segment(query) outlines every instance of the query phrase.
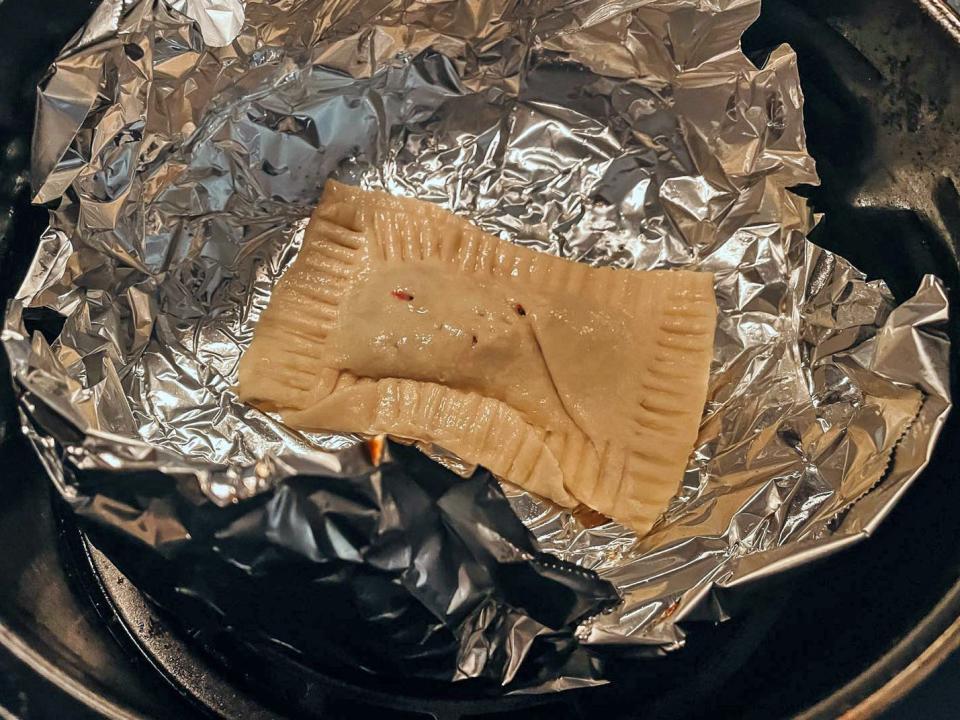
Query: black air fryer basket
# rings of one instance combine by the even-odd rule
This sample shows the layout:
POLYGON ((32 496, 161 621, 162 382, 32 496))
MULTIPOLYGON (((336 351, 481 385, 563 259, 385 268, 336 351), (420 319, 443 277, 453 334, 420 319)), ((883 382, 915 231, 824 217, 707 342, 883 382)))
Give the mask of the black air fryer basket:
MULTIPOLYGON (((7 383, 0 383, 0 463, 0 668, 16 668, 0 682, 0 699, 13 697, 11 711, 27 717, 266 718, 280 717, 523 718, 832 718, 852 709, 851 717, 867 717, 896 700, 960 643, 960 425, 952 416, 928 468, 870 540, 754 590, 736 620, 696 632, 686 648, 665 658, 613 663, 611 685, 559 693, 480 699, 463 688, 375 683, 362 673, 325 676, 284 659, 187 637, 157 611, 86 540, 54 498, 40 464, 21 435, 13 394, 7 383)), ((822 187, 800 190, 826 218, 810 239, 848 258, 871 277, 885 280, 899 301, 911 296, 925 273, 940 276, 950 295, 954 354, 960 349, 957 296, 960 273, 960 20, 942 0, 765 0, 761 18, 744 36, 744 49, 757 61, 782 41, 796 49, 805 93, 808 142, 823 180, 822 187)), ((90 2, 8 0, 0 6, 0 204, 0 290, 8 300, 21 281, 47 219, 46 209, 30 205, 28 166, 36 83, 59 49, 95 9, 90 2)))

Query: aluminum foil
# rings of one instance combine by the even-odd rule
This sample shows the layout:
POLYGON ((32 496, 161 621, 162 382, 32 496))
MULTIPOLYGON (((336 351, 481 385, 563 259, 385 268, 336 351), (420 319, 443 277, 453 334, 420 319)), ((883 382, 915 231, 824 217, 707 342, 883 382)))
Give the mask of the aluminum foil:
POLYGON ((75 514, 95 544, 134 585, 189 628, 190 637, 217 653, 281 653, 279 663, 304 660, 328 674, 356 676, 358 669, 395 679, 443 681, 479 678, 485 687, 528 686, 573 675, 588 684, 599 672, 598 664, 574 640, 578 621, 618 603, 617 590, 590 572, 537 551, 534 538, 515 515, 496 480, 485 470, 463 480, 413 449, 389 443, 374 464, 362 445, 331 458, 326 467, 274 465, 274 475, 287 475, 273 490, 222 508, 202 496, 195 484, 141 471, 136 478, 113 472, 85 472, 76 485, 90 499, 74 503, 75 514))
POLYGON ((36 401, 23 404, 39 451, 64 495, 76 494, 67 466, 192 469, 206 495, 224 506, 272 487, 269 470, 246 483, 243 470, 266 458, 321 464, 324 452, 348 446, 355 438, 297 433, 237 400, 232 390, 239 358, 276 281, 297 253, 304 222, 328 177, 434 201, 510 241, 583 262, 637 269, 685 267, 714 271, 720 312, 710 394, 690 468, 665 516, 646 538, 592 517, 559 512, 531 495, 511 490, 512 505, 546 551, 601 573, 621 590, 624 604, 580 628, 583 643, 662 651, 682 645, 684 620, 725 618, 737 588, 867 536, 925 465, 950 405, 946 294, 937 278, 927 277, 913 298, 896 308, 886 287, 805 239, 816 219, 790 186, 818 182, 814 162, 806 151, 796 55, 781 45, 759 69, 739 49, 739 36, 760 12, 759 0, 405 0, 287 0, 234 3, 106 0, 40 85, 33 171, 37 202, 52 202, 51 220, 24 285, 8 309, 4 337, 16 382, 36 401), (27 330, 43 308, 65 318, 54 342, 27 330))

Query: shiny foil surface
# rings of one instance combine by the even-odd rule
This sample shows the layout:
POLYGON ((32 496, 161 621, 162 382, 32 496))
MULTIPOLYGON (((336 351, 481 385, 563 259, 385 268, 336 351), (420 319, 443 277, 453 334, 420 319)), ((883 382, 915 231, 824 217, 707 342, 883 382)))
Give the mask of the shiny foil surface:
POLYGON ((363 444, 341 453, 326 467, 275 464, 273 476, 286 475, 273 490, 223 508, 203 497, 194 481, 142 472, 133 481, 127 473, 87 472, 77 481, 92 498, 73 507, 80 524, 97 548, 111 558, 110 576, 124 577, 187 628, 192 642, 232 661, 245 653, 268 654, 282 662, 303 661, 333 677, 357 677, 358 671, 392 679, 440 682, 479 678, 487 691, 539 687, 545 682, 593 684, 600 681, 601 663, 576 643, 578 623, 619 603, 617 590, 591 572, 538 551, 534 537, 515 515, 498 482, 484 469, 465 479, 440 466, 415 449, 387 442, 374 465, 363 444))
POLYGON ((623 605, 580 626, 581 642, 659 652, 683 644, 682 620, 723 619, 736 588, 868 536, 925 465, 950 406, 946 295, 938 279, 927 277, 913 298, 896 308, 886 287, 805 239, 816 218, 790 187, 818 180, 806 148, 796 56, 781 45, 759 69, 739 50, 739 37, 761 11, 759 0, 404 0, 176 0, 106 1, 54 64, 40 86, 34 153, 35 199, 54 208, 29 275, 8 309, 3 338, 21 395, 25 426, 61 493, 78 504, 86 497, 73 478, 83 468, 170 472, 195 478, 206 497, 223 506, 273 488, 277 463, 320 467, 357 438, 299 433, 235 399, 236 367, 274 284, 297 253, 302 230, 327 177, 436 202, 504 239, 582 262, 641 270, 682 267, 714 271, 720 312, 710 390, 699 439, 678 494, 652 533, 642 538, 597 517, 561 512, 528 493, 508 491, 515 510, 546 551, 599 573, 623 593, 623 605), (63 328, 52 342, 28 328, 62 315, 63 328))

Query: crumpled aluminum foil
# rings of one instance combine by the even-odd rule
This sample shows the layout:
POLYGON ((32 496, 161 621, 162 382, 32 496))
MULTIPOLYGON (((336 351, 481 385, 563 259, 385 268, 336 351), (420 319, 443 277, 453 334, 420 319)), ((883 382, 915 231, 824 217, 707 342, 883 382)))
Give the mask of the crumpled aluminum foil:
POLYGON ((464 480, 414 449, 388 442, 371 454, 363 444, 335 455, 321 472, 313 462, 302 467, 274 465, 274 477, 285 476, 272 491, 223 508, 203 497, 189 477, 183 482, 149 473, 84 472, 75 485, 89 499, 73 504, 74 514, 96 547, 110 558, 112 578, 121 574, 189 629, 190 638, 221 655, 282 653, 279 662, 304 659, 330 675, 356 675, 357 669, 394 679, 446 682, 474 677, 493 690, 501 684, 525 688, 571 676, 588 685, 600 674, 599 663, 574 640, 578 622, 619 603, 618 591, 593 573, 538 551, 533 536, 514 514, 497 481, 485 469, 464 480))
POLYGON ((739 50, 739 36, 760 12, 760 0, 546 0, 529 4, 505 0, 247 0, 241 25, 239 4, 192 0, 184 5, 196 22, 165 2, 107 0, 41 83, 34 150, 36 201, 56 203, 29 275, 7 314, 4 339, 16 381, 46 406, 25 405, 40 452, 63 493, 76 492, 52 448, 58 443, 78 466, 192 468, 207 495, 223 505, 271 487, 269 472, 250 484, 238 470, 268 456, 305 462, 355 441, 347 436, 299 434, 235 399, 236 365, 275 281, 296 254, 303 225, 328 176, 438 202, 505 239, 587 263, 638 269, 688 267, 714 271, 720 314, 710 394, 697 446, 678 494, 652 534, 640 539, 620 526, 558 511, 523 492, 511 492, 514 508, 547 551, 597 571, 625 595, 623 607, 582 627, 582 642, 663 651, 683 644, 682 620, 725 618, 727 598, 739 587, 867 536, 924 467, 949 409, 947 299, 939 280, 928 276, 912 298, 896 309, 888 289, 805 239, 815 217, 789 187, 818 180, 806 148, 796 58, 787 46, 776 48, 760 70, 739 50), (51 345, 24 327, 38 307, 63 315, 63 331, 51 345))

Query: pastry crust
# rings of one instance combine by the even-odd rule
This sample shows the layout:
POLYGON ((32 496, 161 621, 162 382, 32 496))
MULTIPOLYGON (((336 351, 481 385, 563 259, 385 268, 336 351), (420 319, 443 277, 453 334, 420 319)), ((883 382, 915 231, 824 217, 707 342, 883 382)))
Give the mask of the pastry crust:
POLYGON ((299 256, 277 286, 239 367, 239 396, 262 409, 279 412, 286 423, 299 429, 378 433, 435 443, 515 484, 568 508, 582 503, 644 534, 675 495, 695 441, 706 396, 717 310, 711 274, 686 271, 635 271, 590 267, 503 242, 433 204, 329 182, 307 228, 299 256))

